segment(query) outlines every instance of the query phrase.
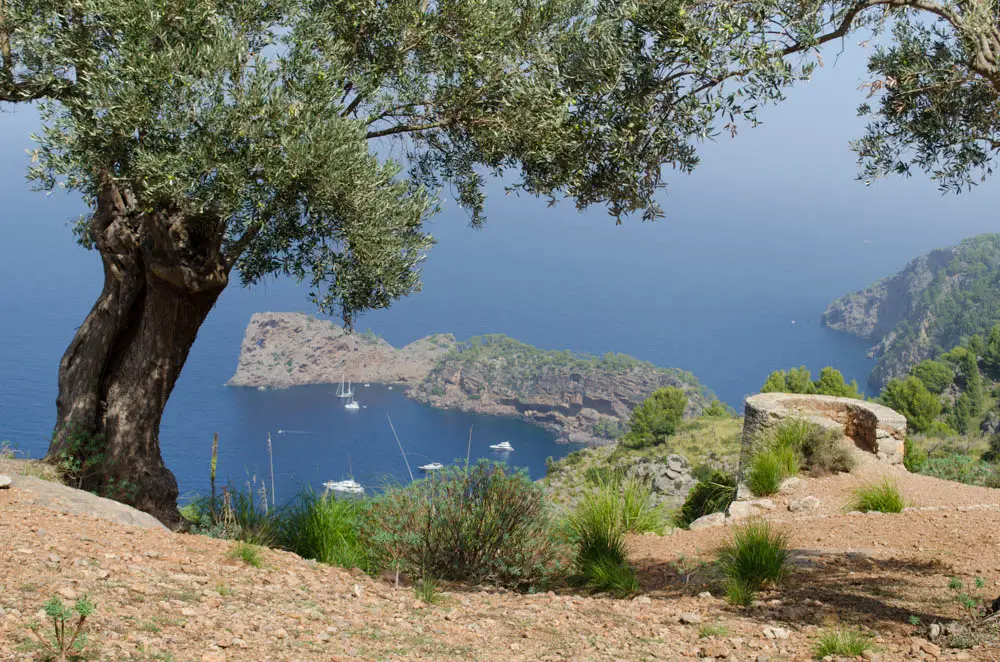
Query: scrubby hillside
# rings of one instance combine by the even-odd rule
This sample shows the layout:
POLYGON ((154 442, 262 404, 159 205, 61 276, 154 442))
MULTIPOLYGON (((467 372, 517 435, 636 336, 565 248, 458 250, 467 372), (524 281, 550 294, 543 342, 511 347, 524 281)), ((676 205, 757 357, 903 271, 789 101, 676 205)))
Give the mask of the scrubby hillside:
POLYGON ((867 288, 840 298, 830 304, 823 316, 824 323, 831 328, 856 335, 873 342, 870 355, 879 359, 868 381, 869 389, 877 394, 890 379, 905 375, 912 366, 958 344, 974 333, 987 333, 992 325, 1000 320, 1000 235, 984 234, 964 241, 957 246, 933 251, 912 261, 899 273, 879 281, 867 288))

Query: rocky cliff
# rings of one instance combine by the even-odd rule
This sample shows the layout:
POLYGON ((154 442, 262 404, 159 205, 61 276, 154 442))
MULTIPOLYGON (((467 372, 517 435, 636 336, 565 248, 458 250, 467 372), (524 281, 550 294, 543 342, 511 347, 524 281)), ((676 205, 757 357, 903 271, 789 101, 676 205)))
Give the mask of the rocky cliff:
POLYGON ((868 356, 879 359, 868 381, 869 390, 877 393, 892 378, 904 376, 913 365, 957 344, 973 333, 982 333, 1000 319, 1000 235, 988 234, 965 240, 958 246, 936 250, 913 260, 898 274, 885 278, 862 290, 837 299, 829 305, 823 316, 823 323, 833 329, 856 335, 873 342, 868 356))
POLYGON ((624 430, 631 410, 660 386, 678 386, 689 394, 688 416, 696 416, 712 395, 692 374, 672 368, 663 368, 622 355, 610 354, 600 358, 563 351, 544 351, 503 336, 486 336, 458 344, 452 335, 432 335, 399 349, 372 334, 352 334, 329 322, 294 313, 264 313, 253 315, 243 339, 237 372, 229 382, 231 386, 276 387, 339 382, 342 375, 348 380, 408 385, 407 396, 435 407, 518 417, 556 432, 563 440, 593 444, 610 443, 624 430))

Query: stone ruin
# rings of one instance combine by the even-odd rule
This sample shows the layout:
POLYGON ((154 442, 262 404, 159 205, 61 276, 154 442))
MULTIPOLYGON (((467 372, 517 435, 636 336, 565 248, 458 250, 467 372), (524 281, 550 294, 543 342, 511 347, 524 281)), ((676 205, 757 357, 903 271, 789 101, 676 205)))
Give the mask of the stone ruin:
POLYGON ((838 430, 860 450, 870 453, 879 460, 893 465, 902 464, 907 423, 904 416, 883 405, 851 398, 822 395, 810 395, 783 393, 762 393, 746 398, 744 426, 741 445, 740 466, 742 470, 757 440, 785 419, 798 418, 813 422, 825 428, 838 430))

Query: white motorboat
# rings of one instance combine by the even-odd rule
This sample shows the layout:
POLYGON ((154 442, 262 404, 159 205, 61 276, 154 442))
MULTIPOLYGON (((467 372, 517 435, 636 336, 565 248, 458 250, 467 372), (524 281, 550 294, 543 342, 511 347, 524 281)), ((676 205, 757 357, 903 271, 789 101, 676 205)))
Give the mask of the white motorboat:
POLYGON ((419 466, 419 469, 426 471, 432 471, 439 470, 443 468, 443 464, 436 462, 431 463, 419 466))
POLYGON ((499 443, 490 445, 489 448, 494 450, 503 451, 515 451, 509 441, 504 441, 499 443))
POLYGON ((322 484, 327 490, 352 494, 364 494, 364 487, 352 479, 348 479, 341 481, 328 481, 322 484))

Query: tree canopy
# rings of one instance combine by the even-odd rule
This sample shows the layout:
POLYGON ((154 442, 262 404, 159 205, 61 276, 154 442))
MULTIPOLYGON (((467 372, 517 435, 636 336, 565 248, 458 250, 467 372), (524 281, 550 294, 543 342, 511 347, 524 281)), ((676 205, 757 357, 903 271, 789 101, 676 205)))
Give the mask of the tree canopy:
POLYGON ((662 443, 677 431, 688 403, 688 397, 682 389, 675 387, 665 387, 656 390, 646 400, 633 410, 629 423, 629 432, 622 438, 621 443, 629 448, 640 448, 662 443))
POLYGON ((809 394, 817 394, 857 398, 862 397, 859 393, 856 381, 847 382, 840 371, 830 366, 825 367, 821 370, 820 377, 815 381, 811 381, 811 372, 804 366, 785 371, 781 370, 775 371, 770 374, 761 389, 761 393, 774 392, 809 394))

